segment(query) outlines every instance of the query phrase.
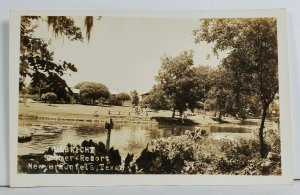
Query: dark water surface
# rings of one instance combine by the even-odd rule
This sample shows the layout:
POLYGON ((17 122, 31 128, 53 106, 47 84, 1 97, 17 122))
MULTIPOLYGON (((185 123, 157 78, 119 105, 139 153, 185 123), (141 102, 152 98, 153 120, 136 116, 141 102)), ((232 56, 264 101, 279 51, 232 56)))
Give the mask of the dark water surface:
MULTIPOLYGON (((53 121, 43 121, 19 120, 19 136, 33 133, 32 139, 30 142, 22 143, 18 143, 18 154, 20 155, 32 153, 42 153, 50 147, 64 147, 69 143, 74 145, 81 144, 82 141, 91 139, 95 142, 101 142, 106 143, 107 132, 104 128, 104 124, 86 123, 69 123, 53 121)), ((123 157, 125 155, 129 152, 140 152, 147 144, 151 139, 163 137, 178 136, 184 134, 184 130, 194 130, 195 126, 150 125, 132 124, 115 124, 111 134, 111 141, 110 145, 118 149, 123 157)), ((215 124, 208 126, 202 126, 202 128, 209 130, 214 134, 241 134, 248 134, 252 132, 252 128, 258 126, 257 122, 250 125, 238 124, 240 125, 232 124, 215 124)))

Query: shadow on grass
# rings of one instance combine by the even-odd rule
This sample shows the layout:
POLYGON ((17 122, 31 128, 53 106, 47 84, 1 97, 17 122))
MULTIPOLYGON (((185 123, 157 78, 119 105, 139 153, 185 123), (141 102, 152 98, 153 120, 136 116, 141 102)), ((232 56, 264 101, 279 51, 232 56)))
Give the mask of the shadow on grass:
POLYGON ((96 104, 82 104, 78 103, 77 105, 81 105, 95 107, 114 107, 117 105, 113 105, 103 104, 102 105, 96 104))
POLYGON ((48 104, 47 106, 55 107, 59 107, 56 105, 48 104))
POLYGON ((197 125, 200 124, 190 119, 175 118, 169 117, 151 117, 151 119, 156 121, 159 125, 175 125, 190 126, 197 125))
POLYGON ((258 125, 258 122, 256 121, 249 121, 243 120, 239 123, 243 125, 258 125))
POLYGON ((212 120, 215 121, 219 122, 221 124, 228 123, 230 122, 217 118, 219 117, 212 117, 212 120))

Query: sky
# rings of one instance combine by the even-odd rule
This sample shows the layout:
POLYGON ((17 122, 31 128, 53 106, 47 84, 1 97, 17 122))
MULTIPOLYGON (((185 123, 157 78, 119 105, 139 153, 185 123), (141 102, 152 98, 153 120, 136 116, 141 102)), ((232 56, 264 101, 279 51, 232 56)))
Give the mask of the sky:
MULTIPOLYGON (((160 57, 165 54, 173 56, 179 55, 181 51, 193 49, 194 53, 194 66, 204 65, 217 66, 222 58, 218 58, 212 54, 211 45, 204 42, 200 44, 195 44, 192 31, 200 25, 199 19, 187 18, 183 19, 173 18, 135 18, 113 17, 104 17, 100 20, 95 20, 92 30, 90 41, 85 40, 84 42, 76 41, 70 41, 66 38, 55 38, 52 31, 48 27, 45 21, 40 21, 38 27, 35 31, 35 36, 53 40, 50 49, 54 51, 54 57, 55 61, 64 60, 75 64, 79 72, 64 75, 64 78, 71 87, 82 81, 100 82, 106 85, 112 93, 129 92, 133 90, 137 90, 141 94, 149 91, 156 82, 154 77, 157 75, 161 65, 160 57), (211 56, 207 59, 208 54, 211 56)), ((84 17, 75 18, 75 23, 83 28, 84 17)), ((225 54, 220 55, 225 57, 225 54)))

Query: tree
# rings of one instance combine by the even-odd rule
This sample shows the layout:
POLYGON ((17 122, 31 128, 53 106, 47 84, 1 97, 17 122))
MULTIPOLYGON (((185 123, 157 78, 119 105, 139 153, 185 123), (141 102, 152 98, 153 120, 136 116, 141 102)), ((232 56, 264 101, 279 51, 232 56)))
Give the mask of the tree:
POLYGON ((160 110, 165 110, 170 109, 170 102, 168 101, 164 92, 159 85, 154 85, 150 92, 149 91, 149 95, 144 98, 146 99, 143 99, 142 104, 147 106, 148 107, 157 111, 160 110))
MULTIPOLYGON (((40 98, 43 91, 52 91, 56 93, 59 99, 69 99, 68 95, 73 93, 67 85, 67 83, 61 78, 65 73, 76 72, 77 70, 74 64, 65 61, 55 62, 53 58, 54 52, 50 50, 51 40, 45 40, 42 38, 38 37, 34 34, 35 30, 38 26, 38 21, 41 22, 46 21, 56 37, 66 37, 72 41, 84 41, 83 36, 80 28, 76 26, 73 18, 65 16, 50 16, 46 17, 30 16, 21 16, 20 43, 20 66, 19 71, 20 75, 19 80, 19 90, 20 92, 25 85, 25 81, 28 76, 31 80, 30 85, 38 90, 39 96, 40 98), (51 89, 45 89, 45 86, 51 87, 51 89), (44 85, 46 82, 48 85, 44 85), (58 85, 58 89, 54 89, 57 87, 58 85)), ((90 39, 91 29, 92 29, 94 17, 90 16, 86 16, 85 21, 86 35, 88 40, 90 39)))
POLYGON ((120 92, 122 93, 118 93, 116 96, 116 99, 122 102, 122 106, 124 106, 124 101, 126 101, 131 100, 131 99, 130 95, 124 92, 120 92))
MULTIPOLYGON (((83 37, 79 27, 76 27, 74 22, 73 18, 64 16, 48 16, 47 19, 48 26, 52 28, 55 35, 56 36, 64 35, 68 36, 69 39, 83 39, 83 37), (65 27, 70 27, 68 28, 65 27)), ((86 32, 86 37, 89 41, 91 36, 91 31, 94 24, 94 17, 92 16, 85 16, 84 21, 85 28, 86 32)), ((103 17, 100 16, 96 18, 99 20, 103 17)))
MULTIPOLYGON (((54 52, 50 51, 49 47, 51 44, 51 40, 47 41, 42 38, 34 37, 34 32, 38 25, 36 24, 37 20, 42 20, 41 17, 26 16, 22 16, 21 18, 20 57, 20 89, 24 86, 24 82, 27 76, 31 78, 31 82, 35 85, 45 82, 48 77, 50 73, 54 74, 59 77, 63 76, 66 71, 70 71, 75 72, 77 71, 74 64, 63 61, 59 63, 55 62, 53 58, 54 52)), ((63 19, 66 23, 65 25, 61 22, 57 25, 53 27, 54 32, 58 33, 61 35, 66 35, 69 39, 74 40, 82 40, 80 29, 74 25, 74 21, 64 16, 63 19)), ((49 17, 50 21, 54 17, 49 17)))
POLYGON ((218 118, 219 121, 222 121, 222 116, 226 113, 228 113, 230 109, 232 104, 232 100, 231 96, 232 92, 229 87, 229 82, 227 72, 223 69, 225 68, 219 68, 213 71, 213 75, 211 75, 210 82, 211 87, 208 92, 206 101, 205 101, 207 105, 211 110, 215 110, 215 116, 217 115, 217 111, 219 111, 218 118))
POLYGON ((204 109, 204 113, 207 108, 211 108, 209 107, 211 106, 206 103, 211 103, 211 101, 208 101, 209 96, 209 92, 211 92, 211 90, 215 85, 216 79, 216 73, 218 69, 203 65, 199 65, 199 66, 193 68, 193 71, 194 69, 196 75, 195 80, 197 82, 198 88, 197 94, 198 106, 202 107, 204 109))
POLYGON ((199 28, 194 30, 195 42, 199 43, 203 41, 214 44, 213 50, 216 55, 220 51, 227 51, 228 55, 222 62, 222 64, 226 70, 242 70, 238 76, 243 84, 239 90, 239 92, 246 91, 260 100, 262 115, 261 123, 259 128, 260 152, 262 157, 266 157, 268 151, 264 141, 264 125, 267 114, 267 110, 278 92, 278 62, 276 18, 256 18, 254 19, 206 19, 202 20, 199 28))
POLYGON ((110 105, 118 106, 122 106, 122 102, 121 102, 118 100, 117 99, 115 94, 110 94, 110 96, 107 100, 107 103, 110 105))
POLYGON ((238 118, 239 119, 244 119, 250 115, 257 114, 257 110, 259 110, 259 103, 256 98, 249 93, 249 90, 244 90, 244 86, 247 81, 243 81, 248 79, 246 75, 241 71, 245 71, 243 69, 235 64, 229 69, 225 67, 224 63, 220 66, 214 68, 207 66, 200 66, 193 68, 195 69, 199 87, 198 96, 199 99, 206 109, 215 110, 215 116, 217 116, 217 112, 219 112, 218 117, 219 121, 222 121, 222 116, 225 114, 229 114, 238 118))
POLYGON ((104 84, 91 82, 83 82, 76 85, 75 88, 78 88, 80 91, 80 95, 82 98, 91 99, 93 105, 95 102, 95 100, 100 99, 106 99, 110 97, 110 94, 108 89, 104 84))
MULTIPOLYGON (((28 87, 28 93, 32 95, 37 95, 37 98, 36 98, 39 102, 42 98, 42 94, 47 93, 46 89, 48 88, 48 87, 45 82, 39 81, 41 82, 37 83, 31 82, 28 87)), ((25 88, 27 87, 23 87, 23 89, 25 88)))
POLYGON ((49 102, 49 104, 50 106, 52 102, 53 104, 57 99, 57 95, 56 94, 52 92, 47 92, 49 93, 43 94, 42 99, 43 99, 49 102))
POLYGON ((178 56, 174 57, 169 56, 165 55, 161 58, 161 68, 156 79, 162 90, 165 94, 168 100, 170 101, 173 111, 172 117, 175 117, 175 111, 178 110, 181 115, 189 107, 192 111, 196 107, 196 103, 199 98, 197 95, 199 90, 199 86, 197 82, 195 71, 193 69, 193 51, 182 51, 178 56))
POLYGON ((210 88, 214 86, 215 78, 215 74, 217 70, 216 68, 211 68, 213 67, 203 65, 199 65, 199 66, 193 68, 194 72, 195 70, 196 78, 200 91, 199 89, 198 94, 200 100, 205 100, 205 99, 207 96, 208 92, 210 89, 210 88))
POLYGON ((139 99, 138 94, 136 90, 135 90, 131 92, 131 98, 133 107, 134 106, 138 106, 139 102, 139 99))

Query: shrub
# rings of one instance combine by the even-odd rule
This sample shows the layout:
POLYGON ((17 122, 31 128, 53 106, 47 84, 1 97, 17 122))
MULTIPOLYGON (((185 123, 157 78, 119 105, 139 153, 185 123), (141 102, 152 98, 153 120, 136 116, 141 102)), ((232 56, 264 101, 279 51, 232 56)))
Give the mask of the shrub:
MULTIPOLYGON (((206 136, 195 142, 193 138, 186 136, 171 137, 166 139, 164 137, 153 142, 153 149, 159 157, 163 157, 169 159, 172 163, 171 173, 192 174, 208 174, 253 175, 281 175, 280 152, 280 137, 278 132, 266 130, 266 142, 272 152, 267 159, 261 159, 259 151, 260 147, 258 138, 244 138, 240 137, 236 138, 232 141, 227 139, 215 140, 210 136, 206 136)), ((155 167, 156 173, 160 173, 159 167, 155 167)))
POLYGON ((46 94, 43 94, 42 99, 47 101, 50 103, 48 104, 54 103, 55 103, 55 102, 57 99, 57 95, 55 93, 51 92, 47 92, 46 94))

